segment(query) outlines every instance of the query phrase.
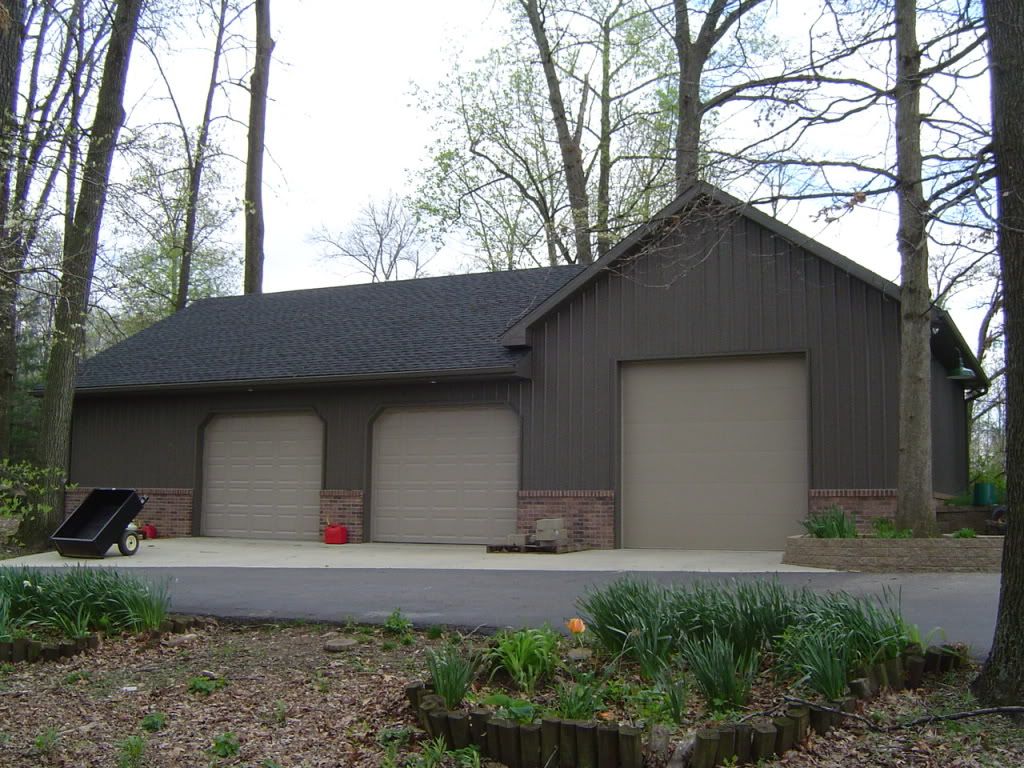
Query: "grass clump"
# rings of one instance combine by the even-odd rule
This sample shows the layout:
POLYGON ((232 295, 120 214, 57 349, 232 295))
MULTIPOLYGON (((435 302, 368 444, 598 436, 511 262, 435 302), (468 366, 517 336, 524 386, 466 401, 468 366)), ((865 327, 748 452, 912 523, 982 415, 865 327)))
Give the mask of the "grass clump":
POLYGON ((976 532, 973 528, 967 527, 959 529, 952 534, 952 538, 970 538, 972 539, 978 537, 976 532))
POLYGON ((455 645, 449 645, 438 651, 429 651, 427 655, 427 665, 435 691, 443 699, 448 710, 457 709, 465 698, 475 676, 476 665, 473 659, 466 657, 455 645))
POLYGON ((683 655, 698 687, 712 712, 729 712, 744 706, 748 701, 753 681, 759 666, 759 655, 755 652, 737 651, 732 642, 715 633, 704 639, 685 641, 683 655))
POLYGON ((799 682, 829 701, 837 700, 846 693, 849 668, 849 649, 843 638, 834 631, 824 631, 820 628, 806 627, 791 627, 784 635, 780 644, 780 667, 800 677, 799 682))
POLYGON ((808 534, 816 538, 856 538, 858 534, 855 524, 846 514, 844 509, 838 505, 831 505, 825 509, 809 514, 802 524, 808 534))
POLYGON ((401 610, 396 608, 385 621, 383 626, 384 632, 395 637, 404 638, 411 635, 413 625, 411 621, 405 617, 401 610))
POLYGON ((897 527, 893 521, 885 518, 879 518, 874 521, 873 526, 874 534, 876 538, 887 539, 901 539, 912 538, 913 532, 909 529, 901 529, 897 527))
POLYGON ((167 718, 166 714, 162 712, 153 712, 146 715, 142 718, 141 725, 142 729, 148 732, 152 733, 160 731, 166 726, 167 718))
POLYGON ((194 676, 188 681, 187 688, 188 692, 197 694, 203 696, 208 696, 227 685, 227 681, 222 678, 212 678, 204 676, 194 676))
POLYGON ((580 681, 572 683, 564 683, 557 689, 555 710, 560 718, 571 720, 592 720, 595 714, 603 705, 600 686, 590 681, 580 681))
POLYGON ((219 758, 230 758, 238 755, 240 751, 240 743, 237 735, 230 731, 219 735, 215 736, 209 749, 210 753, 219 758))
POLYGON ((558 655, 559 635, 546 626, 538 629, 534 628, 499 632, 494 639, 494 644, 486 653, 486 659, 490 662, 493 672, 504 671, 520 689, 527 693, 532 693, 538 681, 552 674, 557 666, 559 659, 558 655))
POLYGON ((127 737, 118 743, 118 760, 117 764, 118 768, 142 768, 144 762, 146 743, 144 737, 137 735, 132 735, 127 737))

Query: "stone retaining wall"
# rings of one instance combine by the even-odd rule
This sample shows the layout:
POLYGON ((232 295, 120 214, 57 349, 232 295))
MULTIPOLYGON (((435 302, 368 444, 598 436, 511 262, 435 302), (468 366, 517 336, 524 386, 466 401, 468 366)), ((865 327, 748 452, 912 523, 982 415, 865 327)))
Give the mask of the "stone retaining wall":
POLYGON ((823 539, 806 536, 790 536, 787 541, 782 563, 844 571, 879 572, 997 572, 1001 569, 1003 536, 981 536, 971 539, 944 537, 928 539, 883 539, 867 537, 852 539, 823 539))

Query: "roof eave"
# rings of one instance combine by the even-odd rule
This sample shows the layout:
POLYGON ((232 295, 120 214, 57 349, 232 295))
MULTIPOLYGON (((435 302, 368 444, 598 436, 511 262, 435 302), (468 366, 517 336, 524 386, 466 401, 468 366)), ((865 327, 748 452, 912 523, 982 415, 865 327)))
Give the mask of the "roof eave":
POLYGON ((262 387, 278 389, 331 384, 354 384, 376 382, 386 383, 393 382, 433 382, 439 380, 494 378, 522 378, 517 365, 477 368, 424 370, 418 371, 339 375, 199 381, 90 387, 75 387, 75 396, 138 393, 221 390, 262 387))

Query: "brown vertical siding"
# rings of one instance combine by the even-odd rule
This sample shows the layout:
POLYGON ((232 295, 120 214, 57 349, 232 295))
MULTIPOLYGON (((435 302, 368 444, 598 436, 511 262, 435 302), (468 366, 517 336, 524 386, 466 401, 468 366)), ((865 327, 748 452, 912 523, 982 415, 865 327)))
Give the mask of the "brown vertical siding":
POLYGON ((267 390, 185 394, 121 395, 78 397, 75 402, 70 479, 82 486, 148 486, 196 488, 201 428, 216 413, 313 409, 324 419, 326 428, 324 486, 330 489, 364 489, 367 481, 369 437, 373 419, 380 410, 389 406, 455 403, 504 403, 521 413, 524 388, 520 381, 496 381, 365 387, 324 387, 277 391, 267 390))
POLYGON ((718 231, 692 228, 647 250, 647 255, 611 269, 530 329, 535 364, 529 427, 528 446, 523 458, 524 489, 617 488, 618 415, 617 382, 618 362, 638 359, 803 352, 807 353, 811 416, 811 487, 889 488, 895 485, 898 324, 897 303, 856 278, 747 219, 733 215, 718 231))
POLYGON ((933 358, 932 363, 933 478, 933 486, 936 493, 959 494, 968 488, 968 457, 967 412, 963 382, 948 379, 948 373, 943 365, 933 358))

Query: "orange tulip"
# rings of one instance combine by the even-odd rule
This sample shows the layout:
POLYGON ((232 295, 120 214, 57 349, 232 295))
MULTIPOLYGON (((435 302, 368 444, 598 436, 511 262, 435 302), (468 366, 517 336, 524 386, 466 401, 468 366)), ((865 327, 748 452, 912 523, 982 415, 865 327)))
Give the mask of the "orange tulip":
POLYGON ((566 622, 567 628, 572 635, 579 635, 586 630, 586 626, 582 619, 575 617, 566 622))

